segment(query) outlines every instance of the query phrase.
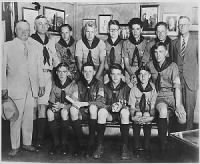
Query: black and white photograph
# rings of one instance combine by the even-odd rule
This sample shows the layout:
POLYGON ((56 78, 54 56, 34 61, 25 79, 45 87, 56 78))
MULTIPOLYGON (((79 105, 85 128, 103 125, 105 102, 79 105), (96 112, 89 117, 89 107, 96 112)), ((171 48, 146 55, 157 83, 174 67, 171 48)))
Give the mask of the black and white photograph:
POLYGON ((0 25, 1 43, 0 47, 1 51, 1 120, 0 124, 1 130, 1 163, 199 163, 199 60, 199 10, 200 2, 196 0, 186 0, 179 2, 174 1, 148 0, 133 1, 105 0, 66 0, 58 1, 54 0, 42 1, 8 1, 0 2, 1 21, 0 25))

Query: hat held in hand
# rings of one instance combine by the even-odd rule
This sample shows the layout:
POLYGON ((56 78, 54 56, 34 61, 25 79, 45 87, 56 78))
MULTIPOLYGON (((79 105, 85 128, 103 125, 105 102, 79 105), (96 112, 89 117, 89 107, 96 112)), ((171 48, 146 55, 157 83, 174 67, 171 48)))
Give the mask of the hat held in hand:
POLYGON ((9 97, 7 98, 9 99, 3 99, 2 102, 2 116, 4 120, 16 121, 17 120, 19 116, 19 112, 16 105, 13 100, 9 97))

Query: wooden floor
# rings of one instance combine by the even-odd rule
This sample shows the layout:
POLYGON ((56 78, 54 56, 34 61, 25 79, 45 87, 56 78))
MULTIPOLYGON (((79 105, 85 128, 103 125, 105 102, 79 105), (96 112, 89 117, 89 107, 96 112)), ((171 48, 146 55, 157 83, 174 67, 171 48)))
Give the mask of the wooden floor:
MULTIPOLYGON (((57 154, 53 156, 48 155, 48 150, 51 142, 50 138, 46 138, 44 149, 37 153, 33 153, 22 151, 15 157, 11 158, 7 155, 10 149, 9 128, 9 122, 3 120, 2 125, 2 162, 31 162, 54 163, 153 163, 192 163, 199 163, 199 153, 193 149, 187 146, 178 143, 174 141, 170 138, 168 138, 168 152, 166 155, 165 159, 160 159, 158 144, 158 137, 152 137, 151 140, 152 160, 145 160, 143 156, 136 158, 132 152, 133 138, 131 135, 129 138, 129 148, 131 159, 129 160, 120 160, 120 136, 106 136, 104 144, 105 146, 105 151, 102 159, 96 160, 92 158, 86 158, 83 154, 76 158, 72 156, 73 142, 74 144, 73 136, 71 133, 70 138, 70 151, 68 155, 64 156, 60 154, 57 154)), ((85 141, 87 141, 87 136, 85 136, 85 141)))

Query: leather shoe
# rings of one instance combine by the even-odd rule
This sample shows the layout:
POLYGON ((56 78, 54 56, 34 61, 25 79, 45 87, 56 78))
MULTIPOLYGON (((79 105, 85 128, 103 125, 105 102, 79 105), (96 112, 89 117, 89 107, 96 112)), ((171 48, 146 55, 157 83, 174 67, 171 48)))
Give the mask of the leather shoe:
POLYGON ((15 149, 12 149, 8 154, 8 155, 13 157, 16 156, 19 151, 19 148, 15 149))
POLYGON ((22 147, 25 151, 34 152, 36 151, 36 148, 34 146, 30 145, 23 145, 22 147))

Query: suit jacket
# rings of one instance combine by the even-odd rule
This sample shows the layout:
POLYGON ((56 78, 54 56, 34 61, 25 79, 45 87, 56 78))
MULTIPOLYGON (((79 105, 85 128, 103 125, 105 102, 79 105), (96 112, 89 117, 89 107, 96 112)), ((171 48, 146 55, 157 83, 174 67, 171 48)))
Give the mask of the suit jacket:
POLYGON ((38 97, 38 94, 39 86, 44 86, 43 71, 41 66, 42 64, 42 54, 40 53, 39 52, 34 40, 30 38, 26 41, 27 48, 28 52, 28 58, 24 53, 24 45, 20 39, 16 38, 11 41, 5 42, 3 46, 3 58, 2 73, 3 85, 2 89, 8 89, 8 95, 13 99, 20 99, 25 97, 29 86, 30 84, 31 86, 32 93, 34 97, 38 97))
MULTIPOLYGON (((182 74, 185 81, 188 87, 192 90, 196 90, 198 87, 199 66, 198 59, 198 39, 191 35, 189 35, 188 41, 186 47, 184 54, 185 54, 183 60, 183 72, 182 74)), ((179 55, 181 54, 181 39, 180 37, 172 41, 172 48, 171 50, 173 58, 173 61, 180 67, 178 64, 180 62, 178 56, 179 55)))

